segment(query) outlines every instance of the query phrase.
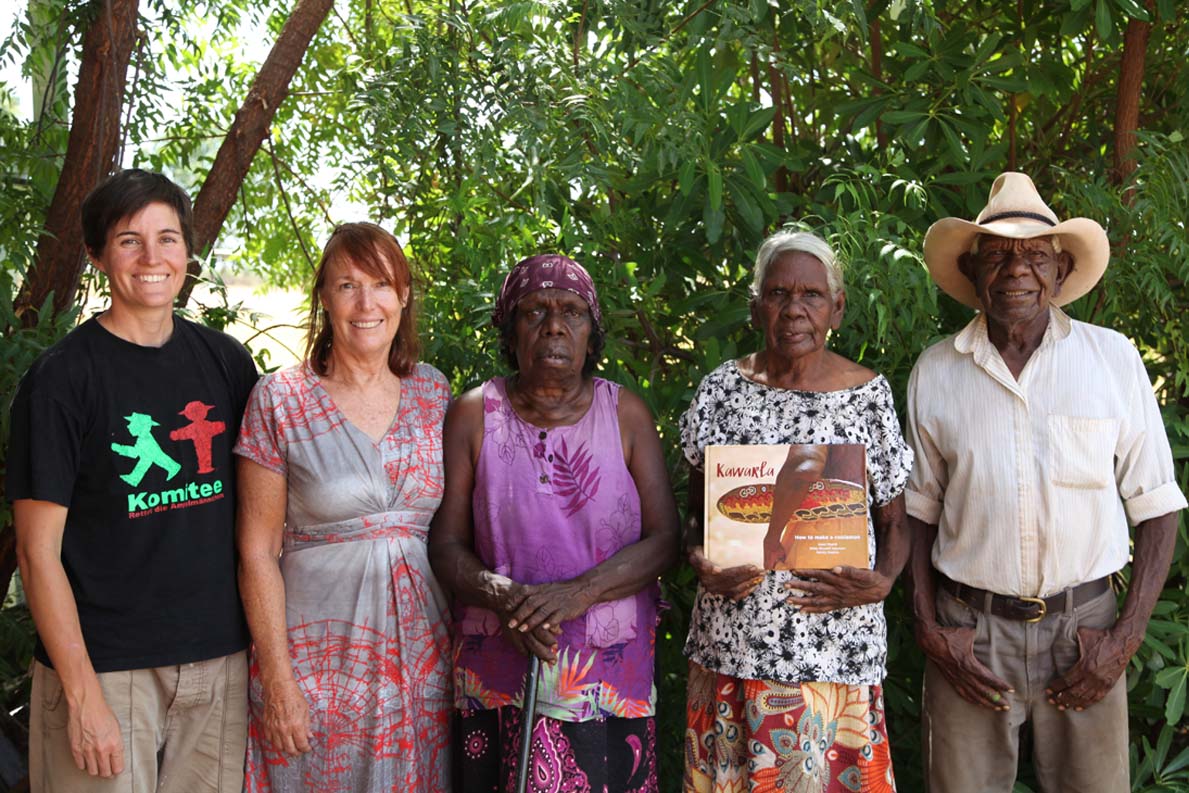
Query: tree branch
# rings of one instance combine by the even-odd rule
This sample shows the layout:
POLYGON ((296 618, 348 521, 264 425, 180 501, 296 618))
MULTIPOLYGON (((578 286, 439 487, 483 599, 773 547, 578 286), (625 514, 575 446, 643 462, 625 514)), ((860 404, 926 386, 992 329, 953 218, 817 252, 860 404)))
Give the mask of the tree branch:
POLYGON ((112 169, 118 146, 122 102, 130 57, 137 32, 138 0, 107 0, 85 34, 76 90, 73 117, 64 161, 42 232, 37 241, 36 255, 14 304, 14 310, 26 326, 36 325, 36 315, 48 296, 53 293, 53 313, 58 314, 73 303, 80 275, 85 263, 79 213, 83 199, 112 169))
MULTIPOLYGON (((705 0, 704 3, 684 18, 667 34, 656 43, 656 46, 666 43, 676 34, 694 19, 716 2, 718 0, 705 0)), ((652 51, 655 47, 643 48, 642 52, 633 57, 625 66, 624 71, 628 71, 635 67, 645 55, 652 51)))
MULTIPOLYGON (((334 0, 299 0, 261 67, 222 144, 194 203, 194 223, 195 253, 200 256, 213 245, 230 210, 279 106, 288 94, 289 86, 313 38, 332 8, 334 0)), ((185 306, 196 280, 189 278, 177 300, 177 306, 185 306)), ((197 276, 200 266, 197 256, 189 269, 191 276, 197 276)))
POLYGON ((264 145, 266 150, 270 157, 277 188, 281 196, 284 207, 292 228, 312 273, 316 270, 316 265, 308 249, 303 235, 298 225, 282 180, 277 158, 273 149, 271 134, 270 131, 266 137, 264 145))

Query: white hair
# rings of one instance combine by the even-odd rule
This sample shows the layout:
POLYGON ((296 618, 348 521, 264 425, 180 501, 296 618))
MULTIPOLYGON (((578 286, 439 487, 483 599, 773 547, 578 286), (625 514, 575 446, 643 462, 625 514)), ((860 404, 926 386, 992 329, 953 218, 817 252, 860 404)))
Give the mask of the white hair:
MULTIPOLYGON (((1059 234, 1032 238, 1033 239, 1047 239, 1054 249, 1054 253, 1058 254, 1062 253, 1062 247, 1059 234)), ((978 255, 979 249, 980 239, 987 236, 998 236, 995 235, 979 233, 974 235, 969 252, 972 255, 978 255)))
POLYGON ((769 266, 784 254, 799 252, 813 256, 821 262, 825 270, 827 284, 831 299, 837 296, 844 288, 842 268, 833 250, 827 242, 812 233, 782 230, 773 234, 764 240, 757 253, 753 273, 753 280, 748 291, 753 299, 759 297, 761 288, 769 266))

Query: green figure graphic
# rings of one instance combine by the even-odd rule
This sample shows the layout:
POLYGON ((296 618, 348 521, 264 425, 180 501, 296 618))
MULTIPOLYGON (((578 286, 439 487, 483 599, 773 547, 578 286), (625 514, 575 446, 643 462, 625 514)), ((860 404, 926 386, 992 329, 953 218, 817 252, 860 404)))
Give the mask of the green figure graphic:
POLYGON ((129 474, 121 475, 121 479, 134 487, 139 485, 144 476, 153 465, 158 465, 167 472, 167 480, 172 479, 180 470, 181 466, 162 450, 152 435, 152 428, 160 425, 147 415, 134 412, 125 418, 130 434, 136 439, 136 443, 132 445, 113 443, 111 449, 122 456, 139 459, 136 466, 129 474))

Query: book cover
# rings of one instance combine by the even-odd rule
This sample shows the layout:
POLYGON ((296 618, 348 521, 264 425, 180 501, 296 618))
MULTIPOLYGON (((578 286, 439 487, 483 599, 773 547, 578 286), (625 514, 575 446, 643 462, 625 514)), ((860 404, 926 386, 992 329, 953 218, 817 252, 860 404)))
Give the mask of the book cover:
POLYGON ((707 446, 705 452, 705 555, 723 568, 750 563, 765 569, 826 569, 838 566, 868 567, 867 497, 865 447, 860 444, 800 444, 796 445, 751 445, 707 446))

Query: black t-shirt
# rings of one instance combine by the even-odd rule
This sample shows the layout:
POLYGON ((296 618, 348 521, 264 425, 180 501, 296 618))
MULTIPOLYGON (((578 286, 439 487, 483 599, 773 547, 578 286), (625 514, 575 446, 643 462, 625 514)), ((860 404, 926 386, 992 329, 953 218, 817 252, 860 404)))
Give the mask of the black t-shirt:
MULTIPOLYGON (((161 348, 143 347, 116 337, 91 318, 41 355, 23 378, 13 402, 6 486, 8 499, 40 499, 68 507, 61 557, 76 600, 86 647, 97 672, 158 667, 218 657, 246 648, 248 637, 237 588, 234 540, 235 481, 232 451, 246 402, 257 376, 253 361, 242 345, 228 336, 175 316, 172 337, 161 348)), ((50 663, 39 641, 37 659, 50 663)))

